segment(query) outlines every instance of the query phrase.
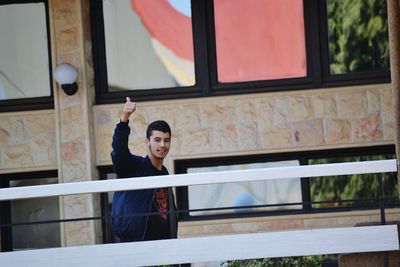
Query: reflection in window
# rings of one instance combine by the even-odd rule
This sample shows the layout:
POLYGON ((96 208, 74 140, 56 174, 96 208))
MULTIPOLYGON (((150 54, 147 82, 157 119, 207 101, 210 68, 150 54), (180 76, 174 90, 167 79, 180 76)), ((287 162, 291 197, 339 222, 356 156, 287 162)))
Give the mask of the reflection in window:
POLYGON ((157 0, 103 0, 104 24, 107 61, 107 77, 110 91, 162 88, 185 86, 191 86, 195 84, 194 71, 194 63, 191 16, 190 0, 173 1, 157 0))
POLYGON ((303 0, 289 0, 271 1, 255 0, 251 1, 245 0, 237 0, 233 2, 229 0, 215 0, 214 4, 218 78, 218 82, 233 82, 278 79, 300 77, 305 77, 307 72, 303 4, 303 0))
MULTIPOLYGON (((60 223, 47 223, 45 224, 33 224, 29 225, 13 226, 12 230, 13 242, 13 249, 16 250, 31 249, 55 247, 61 247, 61 240, 60 223)), ((59 197, 46 197, 44 198, 38 198, 14 200, 11 201, 11 215, 12 223, 22 223, 38 221, 55 220, 59 220, 59 197)), ((18 180, 10 181, 10 187, 25 186, 29 186, 58 183, 56 178, 47 178, 45 179, 18 180)))
MULTIPOLYGON (((392 205, 397 202, 398 195, 397 174, 395 173, 373 173, 369 174, 359 174, 336 176, 318 177, 310 178, 311 195, 311 199, 313 202, 324 201, 332 201, 331 203, 317 204, 313 204, 313 208, 351 206, 355 207, 376 205, 378 204, 377 199, 379 196, 379 179, 382 179, 382 183, 383 197, 386 197, 385 204, 392 205)), ((374 156, 362 156, 350 157, 313 159, 309 160, 309 164, 321 164, 364 161, 373 160, 380 160, 393 159, 395 155, 378 155, 374 156)))
POLYGON ((389 70, 388 43, 388 29, 386 0, 380 0, 346 1, 341 0, 327 0, 328 31, 329 41, 330 74, 340 74, 356 72, 379 70, 389 70))
MULTIPOLYGON (((188 186, 189 210, 198 209, 202 209, 228 207, 234 207, 269 204, 297 203, 301 202, 301 190, 300 179, 286 179, 282 180, 258 181, 245 182, 216 184, 188 186)), ((190 173, 211 172, 220 171, 243 170, 261 168, 291 166, 297 166, 300 164, 296 159, 291 161, 287 161, 263 163, 254 163, 246 164, 188 168, 186 172, 190 173)), ((294 206, 289 206, 254 208, 237 209, 233 212, 252 211, 256 211, 301 208, 301 206, 294 206)), ((223 211, 206 211, 190 212, 190 216, 228 213, 232 213, 232 210, 225 210, 223 211)))
POLYGON ((0 100, 50 96, 51 90, 50 84, 48 46, 46 15, 45 3, 24 3, 22 4, 16 4, 0 5, 0 37, 0 100))

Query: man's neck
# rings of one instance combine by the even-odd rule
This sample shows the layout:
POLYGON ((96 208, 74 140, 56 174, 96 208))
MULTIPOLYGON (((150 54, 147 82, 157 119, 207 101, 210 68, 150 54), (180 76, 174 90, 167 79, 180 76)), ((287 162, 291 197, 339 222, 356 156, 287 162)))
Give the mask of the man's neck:
POLYGON ((153 168, 154 166, 157 170, 162 171, 163 161, 163 159, 158 159, 149 154, 150 155, 148 155, 150 159, 153 166, 153 168))

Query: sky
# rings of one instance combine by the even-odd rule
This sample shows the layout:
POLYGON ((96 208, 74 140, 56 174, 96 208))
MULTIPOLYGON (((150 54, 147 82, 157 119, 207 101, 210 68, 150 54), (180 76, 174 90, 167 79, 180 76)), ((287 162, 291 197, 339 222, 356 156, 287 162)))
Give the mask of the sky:
POLYGON ((191 5, 190 0, 168 0, 169 3, 177 10, 181 13, 189 17, 191 17, 191 5))

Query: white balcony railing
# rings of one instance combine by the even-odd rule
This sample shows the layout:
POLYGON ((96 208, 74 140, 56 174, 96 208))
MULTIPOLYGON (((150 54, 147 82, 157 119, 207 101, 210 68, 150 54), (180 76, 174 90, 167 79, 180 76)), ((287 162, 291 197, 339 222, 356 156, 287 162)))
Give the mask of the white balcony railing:
MULTIPOLYGON (((125 243, 43 249, 0 253, 0 266, 133 266, 141 266, 216 261, 257 258, 331 254, 399 250, 399 243, 396 225, 371 226, 321 229, 290 231, 204 237, 125 243)), ((263 180, 269 180, 340 175, 373 173, 396 172, 397 168, 396 160, 383 160, 362 162, 326 164, 302 166, 282 167, 237 171, 217 172, 120 179, 37 186, 0 189, 0 200, 8 200, 89 193, 93 193, 163 187, 263 180)))

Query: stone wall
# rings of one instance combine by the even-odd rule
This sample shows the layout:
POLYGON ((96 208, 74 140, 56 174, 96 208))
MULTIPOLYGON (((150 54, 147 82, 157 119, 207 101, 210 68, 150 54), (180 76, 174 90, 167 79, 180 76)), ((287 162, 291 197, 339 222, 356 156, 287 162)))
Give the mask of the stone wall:
POLYGON ((16 113, 0 113, 0 173, 6 173, 36 170, 57 169, 55 132, 54 117, 54 112, 50 110, 45 111, 24 112, 16 113))
MULTIPOLYGON (((138 108, 130 123, 132 130, 129 147, 138 154, 146 154, 146 148, 144 144, 145 130, 149 122, 156 119, 165 119, 172 125, 173 141, 168 163, 171 169, 173 159, 238 154, 280 152, 302 150, 312 150, 339 147, 348 147, 390 144, 394 143, 393 118, 390 84, 316 90, 311 90, 280 93, 263 93, 259 94, 163 101, 138 103, 138 108)), ((0 113, 0 172, 26 171, 57 168, 56 155, 54 111, 46 110, 32 112, 0 113)), ((112 134, 123 105, 122 100, 120 104, 94 106, 94 120, 90 127, 94 130, 96 141, 95 149, 97 165, 111 165, 110 155, 112 134)), ((67 159, 79 155, 83 156, 82 150, 85 144, 74 142, 77 138, 86 141, 79 128, 82 122, 82 109, 78 106, 73 105, 62 108, 63 137, 70 142, 64 146, 63 158, 67 159)))
MULTIPOLYGON (((209 236, 218 235, 227 235, 236 233, 254 233, 280 231, 323 228, 340 227, 351 227, 361 225, 380 225, 380 212, 377 208, 376 210, 371 210, 344 212, 336 212, 309 214, 289 215, 230 219, 204 221, 182 222, 179 225, 179 237, 209 236)), ((386 221, 390 224, 400 219, 400 209, 385 209, 385 215, 386 221)))
MULTIPOLYGON (((252 153, 266 153, 290 151, 378 145, 393 143, 394 138, 393 125, 393 117, 390 85, 369 85, 365 86, 273 93, 267 93, 219 97, 137 103, 137 110, 130 122, 131 129, 130 149, 138 154, 145 154, 144 138, 147 124, 155 119, 164 119, 170 123, 173 131, 172 148, 169 155, 168 168, 173 168, 172 161, 177 158, 190 158, 252 153)), ((94 106, 97 159, 97 165, 110 165, 111 140, 113 129, 118 120, 123 104, 94 106)))

